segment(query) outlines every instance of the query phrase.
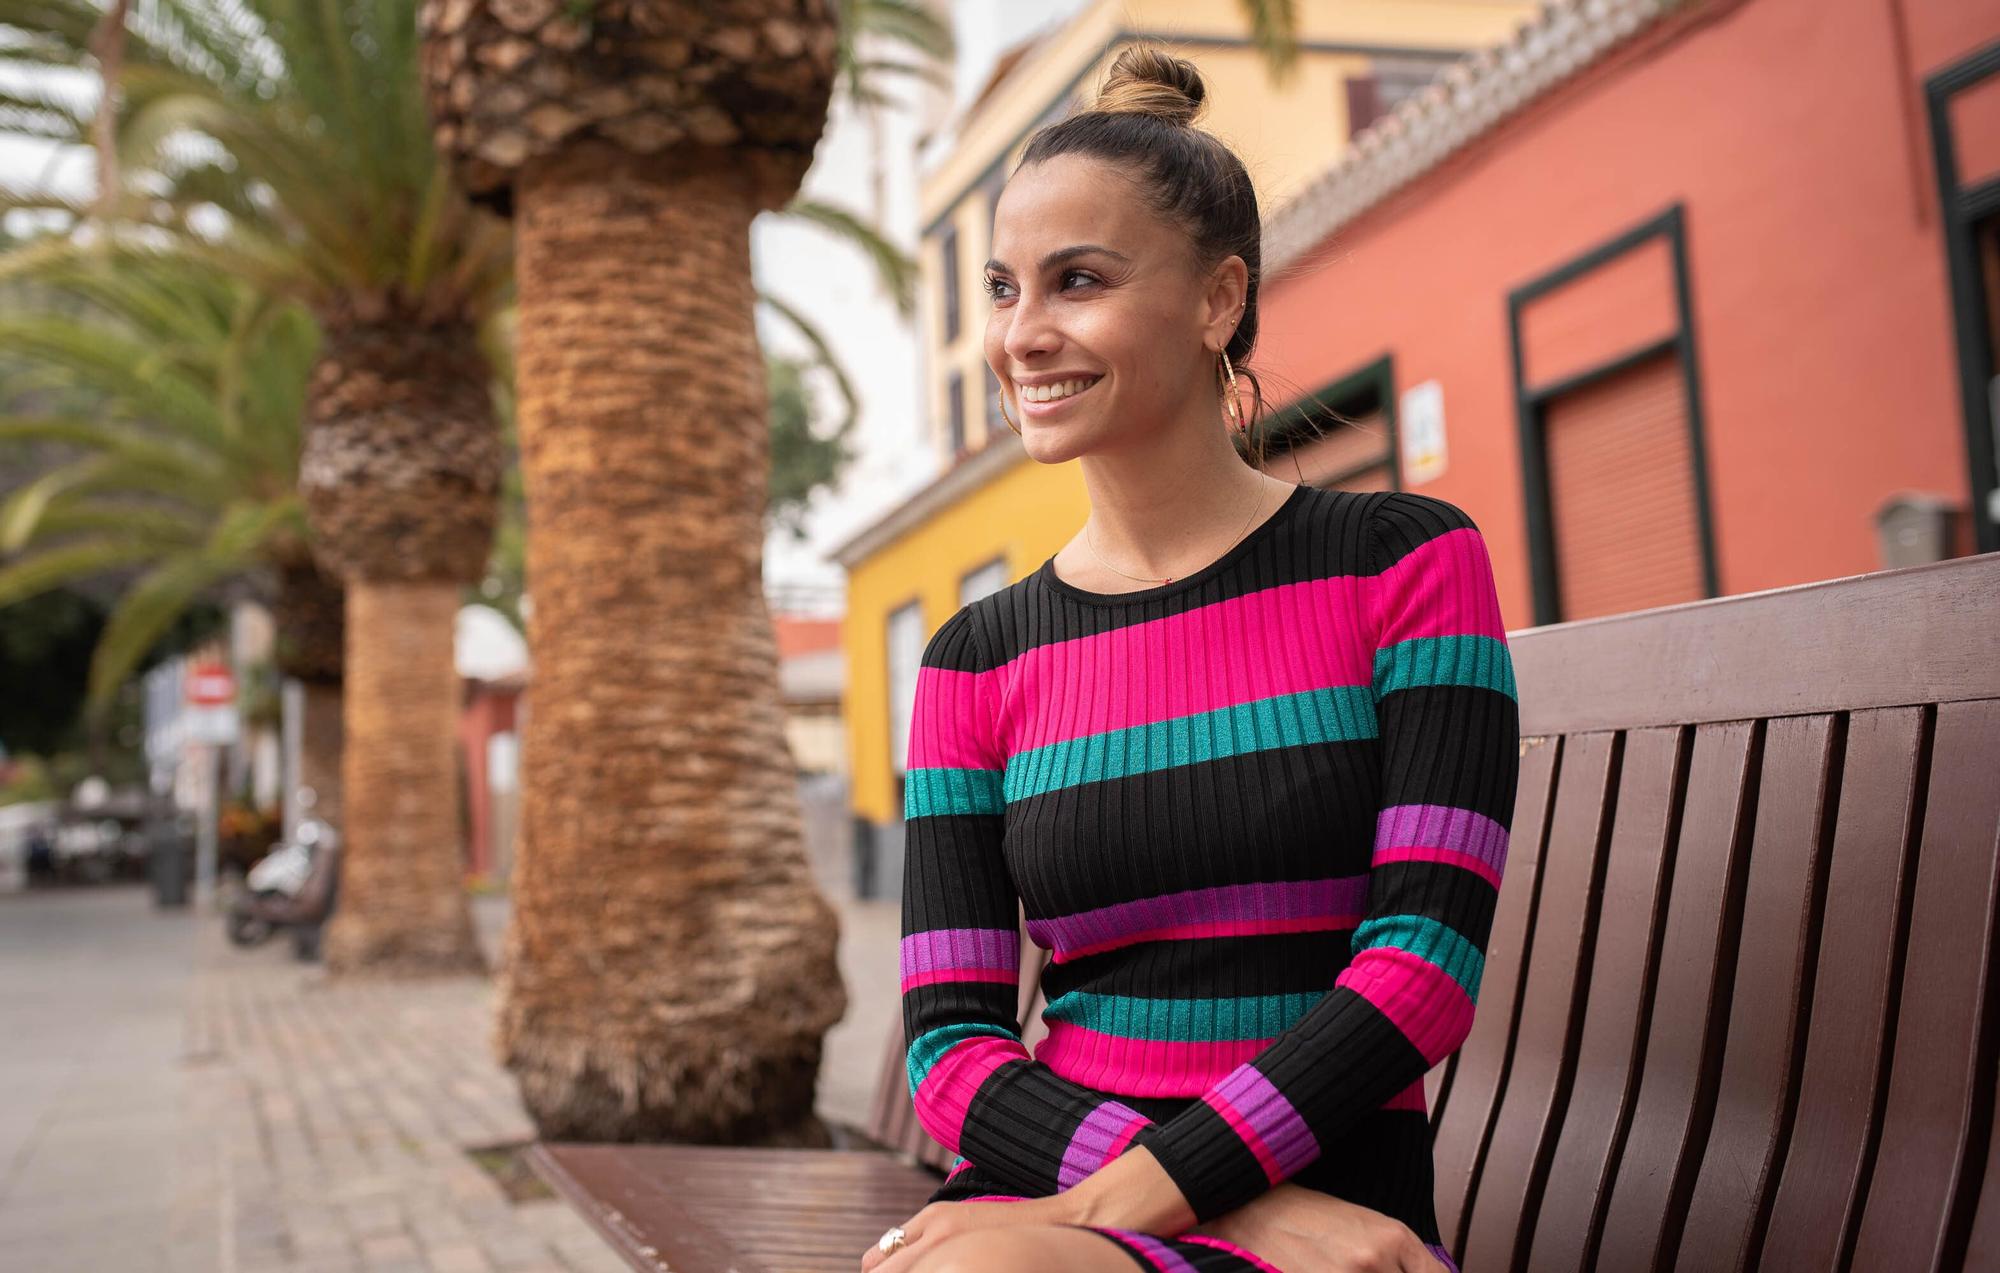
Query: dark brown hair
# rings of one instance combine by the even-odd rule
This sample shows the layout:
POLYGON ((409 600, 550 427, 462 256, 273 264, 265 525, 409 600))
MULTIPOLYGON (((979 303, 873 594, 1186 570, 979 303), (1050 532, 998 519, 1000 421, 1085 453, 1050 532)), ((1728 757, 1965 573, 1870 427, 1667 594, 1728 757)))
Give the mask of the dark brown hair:
POLYGON ((1225 350, 1235 374, 1251 386, 1251 436, 1265 403, 1256 373, 1246 369, 1257 335, 1262 229, 1255 188, 1242 160, 1223 140, 1192 126, 1203 106, 1207 92, 1195 64, 1156 47, 1135 44, 1118 53, 1094 104, 1036 133, 1025 150, 1019 167, 1067 154, 1079 154, 1118 164, 1132 174, 1154 211, 1186 230, 1198 265, 1205 270, 1234 253, 1248 268, 1243 314, 1225 350))

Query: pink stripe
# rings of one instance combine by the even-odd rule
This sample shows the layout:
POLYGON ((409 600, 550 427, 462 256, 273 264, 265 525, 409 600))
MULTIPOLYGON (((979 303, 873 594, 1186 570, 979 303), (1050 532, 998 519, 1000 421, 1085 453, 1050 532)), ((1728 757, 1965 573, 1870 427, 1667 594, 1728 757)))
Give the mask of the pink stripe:
POLYGON ((1013 1195, 999 1195, 990 1194, 986 1195, 977 1195, 957 1200, 963 1202, 988 1201, 1006 1202, 1028 1200, 1025 1196, 1013 1195))
POLYGON ((1439 536, 1414 549, 1393 566, 1374 577, 1368 590, 1368 608, 1373 616, 1371 628, 1384 648, 1410 639, 1461 634, 1506 639, 1487 548, 1478 531, 1462 527, 1439 536))
POLYGON ((972 1168, 973 1164, 970 1160, 963 1160, 949 1170, 945 1178, 947 1182, 963 1172, 972 1168))
POLYGON ((1131 1121, 1112 1142, 1106 1154, 1106 1162, 1114 1160, 1130 1145, 1133 1138, 1143 1129, 1152 1125, 1152 1121, 1142 1116, 1131 1121))
POLYGON ((906 768, 959 768, 1000 770, 1004 767, 999 757, 980 744, 991 725, 981 698, 994 690, 993 672, 973 673, 922 665, 918 668, 906 756, 906 768))
POLYGON ((1297 881, 1237 883, 1158 894, 1059 916, 1028 920, 1027 931, 1033 942, 1055 953, 1057 963, 1090 951, 1167 937, 1240 935, 1245 932, 1311 931, 1358 926, 1367 904, 1368 874, 1297 881), (1304 920, 1304 926, 1263 927, 1304 920), (1228 927, 1243 924, 1259 925, 1253 929, 1228 927))
POLYGON ((1145 930, 1113 938, 1088 946, 1052 951, 1050 963, 1060 964, 1089 955, 1139 942, 1221 937, 1247 936, 1316 931, 1333 931, 1358 928, 1365 912, 1264 920, 1244 919, 1190 923, 1145 930))
POLYGON ((1230 1101, 1227 1096, 1218 1091, 1208 1091, 1202 1099, 1218 1113, 1238 1137, 1249 1148, 1269 1179, 1274 1185, 1282 1179, 1282 1173, 1276 1156, 1266 1143, 1258 1130, 1230 1101))
POLYGON ((1005 1063, 1026 1058, 1026 1051, 1016 1039, 988 1036, 970 1037, 948 1048, 933 1064, 916 1093, 914 1104, 921 1124, 942 1145, 958 1153, 963 1125, 971 1101, 986 1077, 1005 1063))
POLYGON ((1018 983, 1019 973, 1017 968, 944 968, 904 975, 901 980, 901 989, 905 992, 915 987, 942 982, 987 982, 1018 983))
POLYGON ((1379 1009, 1412 1043, 1432 1067, 1442 1061, 1468 1035, 1473 1015, 1473 1003, 1455 979, 1420 956, 1394 947, 1371 947, 1355 955, 1336 978, 1336 984, 1353 990, 1379 1009))
POLYGON ((1363 579, 1346 575, 1277 585, 1166 617, 1028 649, 1005 664, 1011 692, 999 710, 996 731, 1007 754, 1106 731, 1136 726, 1270 697, 1339 686, 1368 686, 1372 680, 1374 655, 1359 615, 1363 579), (1268 657, 1271 650, 1286 650, 1287 658, 1268 657))
POLYGON ((1427 1113, 1427 1103, 1424 1082, 1420 1079, 1385 1102, 1382 1108, 1386 1110, 1413 1110, 1427 1113))
POLYGON ((1228 1252, 1252 1264, 1255 1269, 1269 1273, 1283 1273, 1283 1271, 1259 1257, 1247 1249, 1219 1237, 1184 1232, 1176 1237, 1177 1241, 1192 1242, 1228 1252))
POLYGON ((1381 849, 1373 854, 1372 860, 1377 865, 1396 862, 1436 862, 1459 866, 1480 876, 1497 890, 1501 884, 1501 874, 1487 863, 1472 855, 1456 849, 1420 846, 1404 846, 1381 849))
POLYGON ((1048 1022, 1048 1034, 1037 1044, 1034 1055, 1061 1077, 1108 1094, 1148 1097, 1199 1096, 1216 1081, 1261 1051, 1271 1040, 1223 1040, 1191 1042, 1125 1039, 1067 1022, 1048 1022))

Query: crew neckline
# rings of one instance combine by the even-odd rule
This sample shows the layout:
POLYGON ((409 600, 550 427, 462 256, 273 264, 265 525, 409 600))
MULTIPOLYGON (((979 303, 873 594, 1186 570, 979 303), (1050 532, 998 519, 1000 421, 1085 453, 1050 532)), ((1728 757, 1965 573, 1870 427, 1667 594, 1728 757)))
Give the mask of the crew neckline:
POLYGON ((1113 593, 1090 591, 1069 583, 1056 574, 1053 553, 1044 561, 1036 573, 1049 588, 1067 597, 1092 605, 1115 606, 1139 603, 1173 595, 1204 583, 1239 559, 1288 515, 1291 510, 1305 498, 1310 485, 1297 482, 1274 511, 1250 530, 1222 555, 1191 573, 1144 589, 1113 593))

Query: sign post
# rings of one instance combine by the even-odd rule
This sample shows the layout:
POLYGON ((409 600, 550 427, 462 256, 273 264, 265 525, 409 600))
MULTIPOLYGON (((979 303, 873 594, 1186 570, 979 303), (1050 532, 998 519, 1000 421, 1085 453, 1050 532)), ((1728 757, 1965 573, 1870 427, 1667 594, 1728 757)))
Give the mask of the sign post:
POLYGON ((201 804, 196 864, 195 899, 197 910, 205 914, 214 912, 218 857, 218 819, 221 796, 224 748, 237 738, 236 682, 228 665, 217 662, 193 664, 186 678, 188 709, 186 713, 187 740, 205 745, 211 756, 206 775, 209 788, 201 804))

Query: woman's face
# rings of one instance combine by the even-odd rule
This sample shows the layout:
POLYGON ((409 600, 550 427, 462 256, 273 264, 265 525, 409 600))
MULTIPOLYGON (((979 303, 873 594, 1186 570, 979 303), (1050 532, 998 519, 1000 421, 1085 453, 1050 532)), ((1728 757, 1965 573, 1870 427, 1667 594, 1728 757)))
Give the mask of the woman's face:
POLYGON ((1211 349, 1224 343, 1244 294, 1227 269, 1198 273, 1186 233, 1149 208, 1132 179, 1109 163, 1071 154, 1023 167, 1012 176, 996 206, 993 251, 984 273, 992 305, 984 339, 984 357, 1005 391, 1009 409, 1032 457, 1050 463, 1143 440, 1180 419, 1211 423, 1218 408, 1211 349))

